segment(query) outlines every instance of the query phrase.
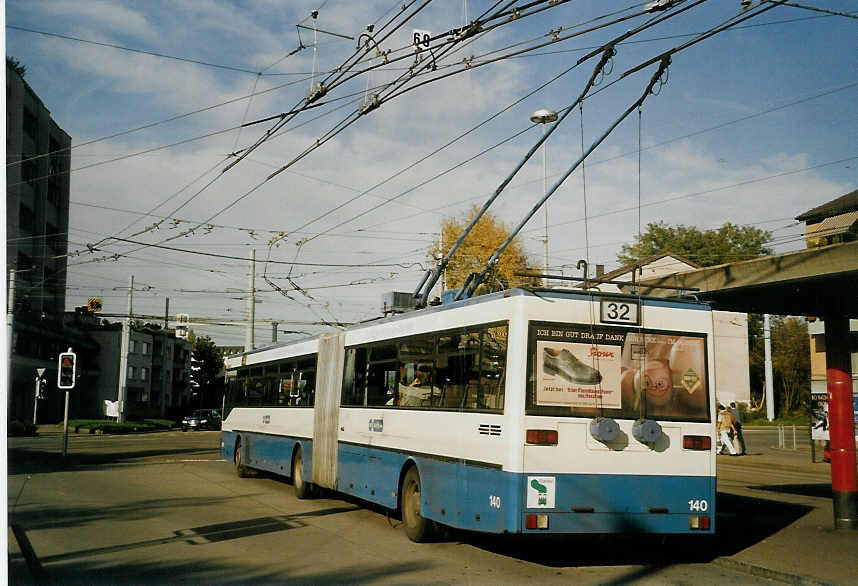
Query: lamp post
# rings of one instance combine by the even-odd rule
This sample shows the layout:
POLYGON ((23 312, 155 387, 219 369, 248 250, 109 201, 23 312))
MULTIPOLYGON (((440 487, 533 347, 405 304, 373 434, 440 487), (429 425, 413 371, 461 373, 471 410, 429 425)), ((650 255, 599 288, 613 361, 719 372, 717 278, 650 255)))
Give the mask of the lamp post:
MULTIPOLYGON (((558 119, 558 113, 552 110, 544 109, 539 109, 529 116, 532 123, 541 123, 544 137, 546 133, 546 124, 554 122, 558 119)), ((544 205, 545 210, 544 219, 543 250, 543 274, 548 274, 548 232, 549 214, 547 200, 544 205)), ((543 143, 543 194, 547 193, 547 141, 543 143)), ((543 285, 548 287, 548 278, 543 278, 543 285)))

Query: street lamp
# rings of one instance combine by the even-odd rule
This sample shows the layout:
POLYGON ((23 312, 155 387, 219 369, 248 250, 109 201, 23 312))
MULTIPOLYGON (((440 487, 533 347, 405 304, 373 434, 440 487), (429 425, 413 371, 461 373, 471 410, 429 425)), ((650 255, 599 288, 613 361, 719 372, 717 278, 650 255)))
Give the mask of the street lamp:
MULTIPOLYGON (((558 119, 558 113, 552 110, 546 109, 540 109, 532 113, 529 120, 534 123, 539 123, 543 125, 543 138, 546 133, 546 124, 554 122, 558 119)), ((548 268, 549 264, 548 257, 548 227, 549 219, 548 201, 543 204, 545 212, 544 217, 543 253, 543 274, 548 274, 548 268)), ((547 194, 547 148, 548 144, 547 141, 543 143, 543 194, 547 194)), ((543 285, 548 287, 548 278, 543 278, 543 285)))

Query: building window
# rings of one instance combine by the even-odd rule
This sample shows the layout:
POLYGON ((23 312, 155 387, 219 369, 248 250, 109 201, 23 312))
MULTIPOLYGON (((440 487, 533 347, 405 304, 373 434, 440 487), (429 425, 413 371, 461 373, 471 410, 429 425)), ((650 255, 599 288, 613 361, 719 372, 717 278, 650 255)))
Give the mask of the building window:
POLYGON ((37 163, 29 155, 25 155, 21 164, 21 179, 31 185, 37 180, 39 173, 37 163))
POLYGON ((146 342, 142 342, 142 354, 147 355, 150 353, 150 343, 146 342))
POLYGON ((132 366, 128 366, 128 372, 127 379, 132 380, 136 379, 136 367, 132 366))
POLYGON ((59 207, 60 195, 60 186, 57 180, 53 177, 50 177, 48 184, 47 199, 54 207, 59 207))
POLYGON ((30 137, 33 141, 37 141, 38 131, 38 118, 25 106, 23 114, 23 129, 26 135, 30 137))
POLYGON ((63 166, 61 162, 64 152, 62 155, 60 151, 64 151, 60 144, 54 137, 50 137, 49 145, 50 153, 49 174, 53 175, 63 172, 63 166))
POLYGON ((137 344, 136 340, 131 339, 130 341, 129 339, 129 353, 135 353, 137 350, 137 344))
POLYGON ((145 382, 148 378, 149 370, 147 367, 141 367, 140 372, 140 379, 145 382))
POLYGON ((31 280, 31 271, 33 266, 31 257, 22 252, 18 252, 17 259, 16 272, 23 278, 27 280, 31 280))
POLYGON ((19 225, 20 229, 30 232, 34 232, 35 222, 35 214, 32 209, 22 203, 19 207, 19 225))

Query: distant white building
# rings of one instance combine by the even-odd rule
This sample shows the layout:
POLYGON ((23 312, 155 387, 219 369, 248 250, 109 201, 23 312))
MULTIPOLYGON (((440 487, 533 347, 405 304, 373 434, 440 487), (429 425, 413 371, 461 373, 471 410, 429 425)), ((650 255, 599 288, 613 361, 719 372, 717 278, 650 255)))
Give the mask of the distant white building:
MULTIPOLYGON (((733 401, 749 404, 750 399, 749 343, 747 314, 735 312, 713 311, 714 351, 715 360, 714 364, 716 400, 725 404, 733 401)), ((645 259, 601 275, 597 274, 597 279, 607 281, 638 282, 672 274, 699 269, 698 265, 677 254, 667 253, 645 259)), ((600 283, 597 289, 606 292, 620 292, 622 286, 608 283, 600 283)))
MULTIPOLYGON (((176 338, 169 330, 141 329, 131 328, 127 360, 127 387, 125 411, 127 417, 175 417, 188 409, 190 404, 190 370, 193 345, 189 342, 176 338)), ((119 369, 122 362, 121 349, 122 325, 117 323, 99 327, 88 332, 101 345, 98 357, 100 371, 95 391, 98 404, 118 400, 119 369)))

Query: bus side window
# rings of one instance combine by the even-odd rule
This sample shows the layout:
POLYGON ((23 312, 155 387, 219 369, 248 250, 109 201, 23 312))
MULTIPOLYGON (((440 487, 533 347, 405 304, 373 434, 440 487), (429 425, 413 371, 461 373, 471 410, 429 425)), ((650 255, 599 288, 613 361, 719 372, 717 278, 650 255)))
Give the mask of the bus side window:
POLYGON ((364 404, 364 394, 366 386, 367 350, 366 346, 358 348, 350 348, 346 349, 342 392, 341 401, 341 406, 360 406, 364 404))
POLYGON ((298 405, 306 407, 310 407, 314 406, 315 390, 315 371, 312 370, 308 371, 303 371, 300 373, 301 377, 299 384, 299 400, 298 405))
MULTIPOLYGON (((476 399, 479 386, 479 368, 480 334, 476 332, 469 332, 458 337, 456 353, 449 358, 448 378, 451 378, 450 384, 451 388, 445 386, 445 396, 451 396, 458 401, 457 407, 462 407, 466 409, 476 409, 476 399)), ((448 404, 450 399, 445 399, 448 404)))
POLYGON ((505 370, 507 343, 507 327, 496 327, 487 329, 483 334, 480 367, 480 392, 481 396, 478 402, 478 408, 502 410, 504 405, 505 370))
POLYGON ((367 378, 367 406, 384 406, 395 392, 398 378, 398 368, 396 360, 388 360, 380 363, 372 363, 369 365, 367 378))

